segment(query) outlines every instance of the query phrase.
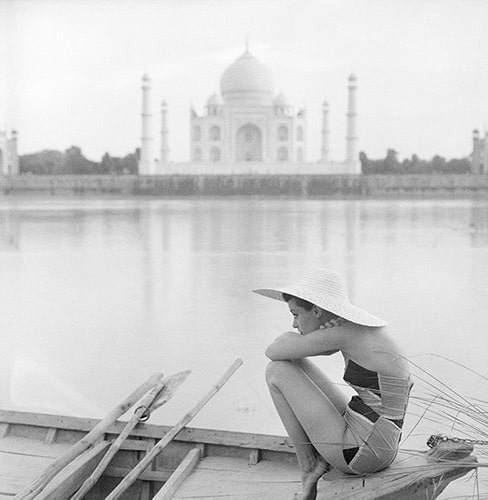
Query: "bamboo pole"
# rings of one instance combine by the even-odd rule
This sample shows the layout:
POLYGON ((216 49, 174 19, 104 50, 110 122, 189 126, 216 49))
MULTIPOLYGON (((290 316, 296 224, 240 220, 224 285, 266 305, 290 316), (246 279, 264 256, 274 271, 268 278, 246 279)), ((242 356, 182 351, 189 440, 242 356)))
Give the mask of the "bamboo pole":
POLYGON ((135 482, 140 474, 149 466, 152 461, 173 439, 198 413, 208 402, 223 386, 235 372, 243 363, 241 359, 236 359, 234 362, 207 394, 204 398, 197 403, 194 408, 183 417, 146 455, 134 468, 104 500, 116 500, 135 482))
POLYGON ((153 373, 149 378, 124 400, 112 410, 85 436, 75 444, 65 453, 52 462, 36 480, 14 497, 15 500, 30 500, 40 493, 53 478, 68 464, 97 441, 113 423, 131 407, 149 390, 163 377, 163 373, 153 373))
POLYGON ((187 377, 191 371, 185 371, 159 381, 147 394, 141 401, 139 406, 118 437, 111 445, 107 452, 91 475, 86 480, 81 487, 71 498, 71 500, 80 500, 91 490, 103 473, 130 433, 140 421, 140 419, 148 409, 154 409, 153 404, 160 406, 170 400, 175 390, 187 377))

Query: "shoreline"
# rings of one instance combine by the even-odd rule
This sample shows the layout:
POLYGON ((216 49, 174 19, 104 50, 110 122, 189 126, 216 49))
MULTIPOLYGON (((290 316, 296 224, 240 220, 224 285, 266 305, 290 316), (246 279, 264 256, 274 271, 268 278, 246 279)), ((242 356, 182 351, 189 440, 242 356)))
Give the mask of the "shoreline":
POLYGON ((242 197, 308 199, 364 199, 373 198, 399 199, 412 198, 416 199, 431 198, 488 198, 488 175, 460 174, 438 175, 353 175, 307 174, 301 175, 253 174, 235 174, 231 175, 211 174, 175 174, 156 176, 44 176, 25 175, 14 177, 0 177, 0 193, 7 196, 43 194, 56 197, 64 195, 118 197, 122 198, 135 197, 179 198, 184 197, 214 198, 225 197, 242 197))

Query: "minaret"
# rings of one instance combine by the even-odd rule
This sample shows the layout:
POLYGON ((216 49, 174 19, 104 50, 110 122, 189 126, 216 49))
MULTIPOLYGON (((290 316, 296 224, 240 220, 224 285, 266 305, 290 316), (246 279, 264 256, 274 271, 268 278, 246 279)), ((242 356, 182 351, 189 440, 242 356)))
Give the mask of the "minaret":
POLYGON ((479 136, 479 132, 476 128, 473 132, 473 148, 472 157, 471 172, 477 174, 475 173, 479 173, 481 163, 481 159, 479 143, 480 141, 479 136))
POLYGON ((139 164, 139 175, 153 175, 153 157, 152 148, 151 125, 150 98, 150 89, 151 91, 150 79, 148 75, 144 74, 142 82, 142 125, 141 148, 139 164))
POLYGON ((160 161, 161 165, 168 162, 168 155, 169 151, 168 144, 168 139, 167 116, 167 104, 164 99, 161 104, 161 142, 160 161))
POLYGON ((9 172, 10 175, 19 175, 19 168, 18 145, 18 138, 16 130, 12 130, 11 133, 9 152, 8 158, 9 172))
POLYGON ((348 91, 349 89, 348 100, 347 127, 346 148, 346 163, 350 173, 359 173, 359 163, 357 147, 358 138, 357 135, 357 121, 356 98, 356 78, 354 74, 350 74, 349 80, 348 91))
POLYGON ((329 130, 328 125, 329 117, 328 119, 329 109, 328 101, 324 100, 322 108, 322 138, 321 161, 326 164, 329 160, 329 130))

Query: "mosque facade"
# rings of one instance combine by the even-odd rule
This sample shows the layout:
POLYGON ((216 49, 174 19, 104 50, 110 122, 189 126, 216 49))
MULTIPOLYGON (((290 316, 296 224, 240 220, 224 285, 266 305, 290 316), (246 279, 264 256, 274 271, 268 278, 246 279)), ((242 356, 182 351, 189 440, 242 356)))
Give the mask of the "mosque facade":
POLYGON ((203 114, 198 114, 193 107, 190 111, 190 161, 178 164, 170 161, 168 144, 167 105, 163 100, 161 110, 160 159, 154 160, 151 104, 150 100, 151 82, 148 74, 144 75, 142 83, 142 135, 139 174, 146 175, 219 171, 232 173, 237 171, 268 172, 305 172, 307 166, 313 166, 313 171, 323 173, 360 173, 358 150, 356 97, 357 83, 355 76, 351 75, 348 82, 346 153, 344 161, 332 161, 329 156, 329 109, 327 101, 323 103, 320 159, 312 162, 307 161, 307 113, 304 107, 295 112, 282 93, 275 95, 270 70, 250 52, 247 46, 245 52, 225 70, 220 81, 220 95, 216 93, 208 98, 203 114))
POLYGON ((12 130, 10 136, 7 131, 0 131, 0 175, 5 175, 10 176, 19 174, 19 161, 17 149, 17 134, 15 130, 12 130))

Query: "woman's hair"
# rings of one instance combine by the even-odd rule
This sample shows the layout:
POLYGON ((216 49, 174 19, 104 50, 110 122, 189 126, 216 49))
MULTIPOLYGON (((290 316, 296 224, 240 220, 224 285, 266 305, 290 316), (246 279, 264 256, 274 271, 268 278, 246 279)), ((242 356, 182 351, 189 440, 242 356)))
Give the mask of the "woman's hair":
POLYGON ((314 304, 303 299, 284 293, 282 293, 282 294, 284 301, 288 302, 292 299, 295 299, 296 303, 298 306, 303 308, 308 311, 309 311, 313 308, 314 304))
MULTIPOLYGON (((310 302, 292 295, 286 293, 282 293, 284 301, 288 302, 292 299, 295 299, 296 305, 303 308, 307 311, 311 311, 314 305, 314 304, 310 302)), ((325 312, 327 321, 334 319, 341 318, 338 315, 329 311, 323 310, 325 312)))

